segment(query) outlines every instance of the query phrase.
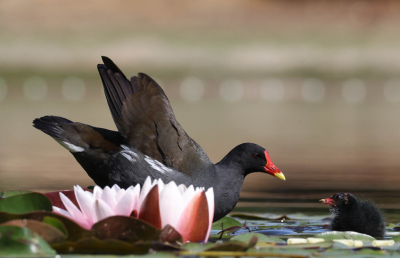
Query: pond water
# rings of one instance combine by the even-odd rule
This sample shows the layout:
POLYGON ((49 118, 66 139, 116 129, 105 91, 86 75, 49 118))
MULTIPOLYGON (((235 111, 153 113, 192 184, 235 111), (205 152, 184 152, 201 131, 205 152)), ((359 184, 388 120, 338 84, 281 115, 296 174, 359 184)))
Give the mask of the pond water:
MULTIPOLYGON (((240 201, 237 206, 228 216, 240 222, 244 226, 232 230, 228 230, 221 235, 221 230, 212 230, 211 235, 211 241, 223 240, 227 240, 234 236, 250 232, 256 233, 260 233, 264 235, 278 237, 285 240, 294 237, 300 237, 305 238, 314 236, 317 234, 329 231, 329 226, 333 218, 327 206, 321 205, 321 208, 302 208, 296 207, 300 199, 288 199, 286 207, 275 207, 269 208, 265 207, 265 203, 252 202, 253 206, 239 207, 244 205, 240 201), (294 207, 289 207, 292 202, 294 207)), ((391 239, 395 236, 400 235, 400 209, 381 209, 385 216, 386 228, 386 234, 385 239, 391 239)))

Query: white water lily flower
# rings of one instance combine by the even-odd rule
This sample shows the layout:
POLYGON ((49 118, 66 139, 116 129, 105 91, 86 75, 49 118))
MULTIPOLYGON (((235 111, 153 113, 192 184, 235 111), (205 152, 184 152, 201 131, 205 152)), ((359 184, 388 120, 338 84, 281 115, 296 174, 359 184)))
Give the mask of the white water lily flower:
POLYGON ((80 210, 73 204, 71 200, 66 197, 63 193, 59 193, 62 202, 67 210, 66 210, 53 206, 53 210, 56 212, 70 217, 83 227, 89 229, 97 222, 107 217, 117 215, 130 216, 133 210, 137 210, 140 188, 139 184, 134 187, 132 186, 125 190, 116 185, 111 188, 107 186, 103 189, 97 186, 94 187, 93 192, 85 191, 79 186, 74 186, 74 191, 80 210))
POLYGON ((96 185, 92 193, 84 190, 79 186, 74 186, 74 191, 76 199, 80 209, 77 208, 70 199, 60 192, 60 198, 67 210, 53 206, 54 211, 63 215, 71 218, 83 227, 89 229, 97 222, 105 218, 116 215, 129 216, 133 215, 146 222, 160 229, 168 225, 172 226, 182 235, 184 242, 189 241, 207 241, 211 230, 214 212, 214 196, 213 189, 195 188, 192 185, 188 187, 181 185, 177 186, 174 181, 165 185, 161 179, 151 181, 149 176, 145 181, 141 190, 139 183, 134 187, 132 186, 125 190, 116 185, 102 189, 96 185))

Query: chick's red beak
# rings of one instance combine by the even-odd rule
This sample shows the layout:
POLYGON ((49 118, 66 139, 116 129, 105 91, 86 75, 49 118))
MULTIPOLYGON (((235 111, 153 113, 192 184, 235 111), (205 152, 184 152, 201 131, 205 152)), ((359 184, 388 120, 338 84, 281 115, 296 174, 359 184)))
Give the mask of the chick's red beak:
POLYGON ((265 154, 264 152, 267 162, 268 163, 264 166, 265 172, 282 180, 286 180, 284 175, 283 174, 272 162, 267 151, 265 149, 265 154))
POLYGON ((334 206, 335 204, 334 200, 331 198, 325 198, 327 199, 323 199, 319 200, 324 204, 327 204, 331 206, 334 206))

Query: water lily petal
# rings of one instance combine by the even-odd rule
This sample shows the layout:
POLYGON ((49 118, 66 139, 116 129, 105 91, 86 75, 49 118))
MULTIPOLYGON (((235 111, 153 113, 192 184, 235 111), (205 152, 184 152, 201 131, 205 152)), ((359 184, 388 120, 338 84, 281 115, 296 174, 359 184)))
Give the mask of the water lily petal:
POLYGON ((195 193, 195 191, 193 185, 190 185, 186 190, 183 195, 184 205, 186 206, 193 197, 195 193))
POLYGON ((187 189, 187 188, 184 184, 180 184, 178 187, 182 195, 187 189))
POLYGON ((126 190, 124 189, 120 189, 116 195, 116 202, 118 203, 124 195, 126 192, 126 190))
POLYGON ((90 225, 94 224, 93 221, 93 213, 92 208, 94 199, 92 194, 88 191, 84 191, 81 187, 77 185, 78 186, 74 186, 74 190, 75 196, 81 210, 81 211, 87 220, 90 225))
POLYGON ((118 193, 121 189, 117 184, 114 184, 111 189, 114 191, 116 192, 114 193, 118 193))
POLYGON ((157 228, 161 229, 161 219, 159 201, 158 185, 155 185, 149 192, 142 202, 138 218, 148 223, 157 228))
POLYGON ((145 181, 142 188, 142 191, 140 192, 138 212, 140 213, 141 206, 144 200, 149 192, 156 183, 156 179, 152 184, 151 178, 148 176, 145 181))
POLYGON ((181 192, 173 181, 166 185, 160 194, 160 207, 161 215, 162 229, 168 224, 175 228, 177 227, 180 218, 183 211, 185 207, 181 192))
POLYGON ((74 220, 83 227, 90 230, 91 226, 88 222, 85 217, 82 213, 66 196, 60 192, 60 198, 62 201, 67 210, 71 215, 74 220))
POLYGON ((189 241, 194 242, 205 241, 207 238, 208 229, 209 225, 209 212, 206 194, 202 190, 196 192, 194 196, 185 208, 182 214, 177 227, 177 231, 182 235, 184 242, 189 241))
POLYGON ((135 199, 134 204, 133 210, 139 211, 139 209, 141 204, 139 199, 140 195, 140 191, 141 189, 140 184, 138 184, 133 188, 133 186, 132 186, 129 188, 128 189, 132 188, 132 193, 135 199))
POLYGON ((165 185, 163 181, 160 179, 158 179, 157 182, 158 187, 159 191, 159 195, 163 189, 165 185))
POLYGON ((94 205, 93 209, 95 214, 96 219, 95 222, 97 222, 105 218, 115 215, 113 211, 108 205, 106 202, 101 199, 94 201, 94 205))
POLYGON ((215 207, 214 198, 214 194, 212 186, 211 188, 209 188, 205 194, 207 199, 209 214, 209 223, 208 230, 205 241, 206 243, 208 240, 208 238, 210 234, 213 221, 215 207))
POLYGON ((60 214, 68 217, 73 218, 71 214, 67 211, 61 208, 55 206, 51 207, 53 208, 53 211, 60 214))
POLYGON ((116 195, 115 193, 110 187, 106 186, 103 190, 102 194, 101 195, 101 200, 102 200, 106 203, 107 203, 109 207, 113 210, 115 208, 116 202, 116 195))
POLYGON ((134 188, 129 187, 131 188, 128 188, 124 195, 122 196, 117 204, 114 209, 115 215, 117 215, 130 216, 130 215, 134 209, 135 203, 138 202, 139 196, 139 195, 134 193, 134 188))
POLYGON ((102 190, 103 191, 101 187, 100 189, 100 187, 96 185, 93 190, 94 200, 100 199, 102 194, 102 190))

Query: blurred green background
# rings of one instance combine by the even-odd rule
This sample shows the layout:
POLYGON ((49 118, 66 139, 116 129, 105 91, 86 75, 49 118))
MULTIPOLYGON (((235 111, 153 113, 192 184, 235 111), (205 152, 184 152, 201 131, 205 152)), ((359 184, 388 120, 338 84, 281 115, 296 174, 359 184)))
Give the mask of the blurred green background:
POLYGON ((27 189, 41 191, 60 189, 71 189, 73 184, 90 185, 94 183, 69 153, 48 136, 32 127, 32 119, 46 115, 56 115, 95 126, 115 130, 102 89, 96 67, 103 54, 113 59, 128 77, 143 71, 157 80, 167 93, 178 120, 189 135, 199 143, 214 162, 218 162, 235 146, 243 142, 256 142, 268 150, 273 161, 286 175, 286 183, 258 172, 248 176, 243 187, 242 198, 323 198, 340 191, 359 192, 372 198, 387 208, 400 208, 399 204, 386 200, 391 197, 400 198, 400 3, 396 1, 288 1, 267 0, 225 1, 112 1, 42 0, 38 1, 2 0, 0 6, 0 189, 27 189))

